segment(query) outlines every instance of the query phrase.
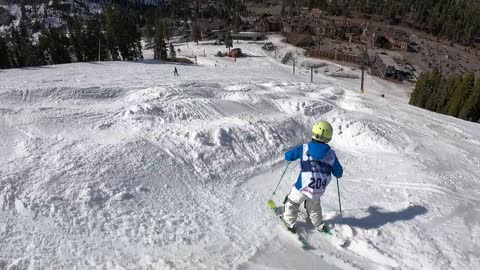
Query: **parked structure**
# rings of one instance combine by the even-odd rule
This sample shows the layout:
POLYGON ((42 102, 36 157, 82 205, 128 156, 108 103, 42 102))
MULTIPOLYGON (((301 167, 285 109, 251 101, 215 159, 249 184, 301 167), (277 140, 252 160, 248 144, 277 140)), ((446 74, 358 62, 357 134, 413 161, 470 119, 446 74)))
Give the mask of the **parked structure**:
POLYGON ((385 79, 388 79, 403 80, 404 76, 404 72, 403 71, 395 61, 392 57, 386 54, 377 54, 374 61, 373 65, 376 71, 377 75, 385 79))
POLYGON ((240 32, 238 33, 233 33, 231 34, 233 39, 238 40, 251 40, 255 41, 265 39, 265 35, 261 33, 255 32, 240 32))
POLYGON ((228 55, 230 57, 237 58, 241 56, 242 54, 241 49, 239 48, 233 48, 235 49, 231 49, 228 55))
POLYGON ((271 42, 266 42, 262 47, 264 50, 271 51, 275 50, 275 47, 273 43, 271 42))

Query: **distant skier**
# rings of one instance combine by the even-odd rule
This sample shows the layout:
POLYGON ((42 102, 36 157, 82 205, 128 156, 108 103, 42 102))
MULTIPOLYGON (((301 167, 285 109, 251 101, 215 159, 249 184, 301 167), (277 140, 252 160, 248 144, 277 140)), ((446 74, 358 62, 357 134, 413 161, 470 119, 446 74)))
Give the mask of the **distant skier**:
POLYGON ((178 71, 176 67, 174 67, 174 76, 179 76, 178 71))
POLYGON ((333 129, 329 122, 322 121, 315 124, 312 129, 312 141, 307 144, 300 145, 285 153, 285 159, 288 161, 294 161, 301 158, 300 164, 301 171, 296 182, 285 199, 285 210, 283 216, 280 217, 292 232, 296 232, 296 221, 300 206, 303 202, 312 223, 320 232, 326 229, 322 219, 321 197, 331 180, 331 174, 339 178, 342 177, 343 169, 334 152, 327 143, 332 139, 333 129))

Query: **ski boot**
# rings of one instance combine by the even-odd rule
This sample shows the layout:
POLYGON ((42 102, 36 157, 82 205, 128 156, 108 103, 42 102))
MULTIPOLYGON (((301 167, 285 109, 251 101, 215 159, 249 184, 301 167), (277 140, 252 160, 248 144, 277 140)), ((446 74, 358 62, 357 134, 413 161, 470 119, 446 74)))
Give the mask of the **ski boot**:
POLYGON ((282 215, 279 216, 279 217, 287 229, 288 230, 293 233, 296 233, 296 224, 292 225, 294 226, 289 226, 287 222, 284 220, 282 215))
POLYGON ((331 225, 326 223, 321 223, 320 225, 315 228, 320 232, 330 234, 331 232, 331 225))

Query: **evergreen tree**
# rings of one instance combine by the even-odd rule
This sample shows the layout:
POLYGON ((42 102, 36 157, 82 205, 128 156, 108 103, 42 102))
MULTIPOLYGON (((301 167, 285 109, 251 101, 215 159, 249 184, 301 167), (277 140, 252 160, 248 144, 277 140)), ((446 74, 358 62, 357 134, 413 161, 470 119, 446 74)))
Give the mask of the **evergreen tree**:
POLYGON ((176 52, 174 47, 172 43, 171 42, 169 46, 170 54, 170 60, 172 61, 176 61, 176 52))
POLYGON ((70 53, 69 52, 70 42, 66 35, 60 31, 54 28, 50 29, 50 52, 53 65, 54 64, 59 64, 70 63, 71 61, 70 53))
POLYGON ((417 80, 415 87, 411 95, 410 96, 409 104, 412 105, 417 106, 418 101, 420 94, 423 90, 425 86, 424 86, 426 82, 426 78, 427 74, 425 73, 421 73, 417 80))
POLYGON ((120 14, 122 14, 123 20, 121 20, 121 25, 118 34, 118 42, 119 50, 124 60, 134 60, 143 58, 142 55, 140 42, 141 34, 135 20, 136 20, 135 15, 128 12, 128 10, 122 9, 120 14))
POLYGON ((106 32, 106 37, 109 49, 112 59, 117 60, 120 55, 123 60, 130 60, 141 59, 143 58, 142 54, 140 41, 141 37, 141 33, 137 24, 137 15, 132 11, 125 8, 116 7, 115 9, 109 6, 106 11, 106 19, 107 23, 106 32))
POLYGON ((147 43, 151 43, 153 40, 155 35, 154 26, 152 25, 145 25, 143 31, 143 36, 144 38, 147 43))
POLYGON ((444 84, 444 79, 441 73, 436 69, 435 69, 430 73, 429 80, 431 89, 429 94, 428 95, 428 99, 425 104, 425 109, 432 111, 436 111, 437 107, 439 106, 440 100, 440 94, 441 88, 440 86, 444 84))
POLYGON ((412 94, 411 95, 410 99, 409 104, 423 108, 427 100, 427 91, 429 91, 429 80, 430 74, 431 73, 427 72, 421 74, 418 79, 416 85, 412 94))
POLYGON ((45 60, 45 64, 59 64, 70 63, 71 59, 69 50, 70 46, 70 42, 68 38, 59 30, 54 28, 48 29, 44 28, 41 32, 38 48, 41 54, 43 59, 45 60))
POLYGON ((457 117, 460 109, 460 103, 463 96, 463 78, 462 81, 457 84, 451 98, 447 104, 447 108, 446 113, 447 114, 451 116, 457 117))
POLYGON ((311 11, 315 5, 316 0, 315 2, 315 0, 308 0, 308 10, 311 11))
POLYGON ((198 43, 201 38, 201 30, 199 24, 195 23, 194 25, 193 23, 192 30, 192 40, 197 43, 198 46, 198 43))
POLYGON ((27 66, 31 66, 42 65, 46 64, 45 60, 41 51, 39 47, 33 41, 32 37, 34 28, 30 19, 27 15, 26 10, 24 5, 21 5, 20 9, 22 14, 18 27, 13 27, 12 32, 12 47, 11 47, 14 51, 14 55, 17 60, 18 66, 22 67, 27 66))
POLYGON ((0 69, 4 69, 9 68, 11 67, 9 55, 9 49, 6 42, 6 39, 4 38, 0 35, 0 69))
POLYGON ((119 25, 121 23, 117 22, 120 20, 111 6, 108 6, 105 12, 106 18, 106 37, 108 49, 109 52, 112 60, 119 60, 119 52, 117 38, 119 30, 118 31, 119 25))
POLYGON ((457 117, 465 102, 472 92, 474 87, 474 75, 473 71, 467 74, 463 79, 462 84, 457 87, 449 103, 448 104, 448 110, 447 114, 452 116, 457 117))
MULTIPOLYGON (((164 31, 164 36, 167 43, 170 39, 172 34, 171 33, 169 25, 166 23, 165 22, 163 27, 164 31)), ((189 26, 187 22, 186 28, 187 30, 189 26)))
POLYGON ((33 66, 46 64, 43 53, 38 46, 33 44, 31 39, 31 35, 27 19, 21 19, 18 27, 12 27, 11 32, 11 44, 12 56, 9 60, 14 63, 13 65, 17 67, 33 66))
POLYGON ((473 90, 474 82, 474 76, 473 72, 469 72, 462 80, 462 83, 457 85, 454 92, 452 97, 449 101, 447 105, 448 109, 447 114, 452 116, 457 117, 465 102, 467 98, 473 90))
POLYGON ((472 120, 470 121, 479 122, 480 122, 480 78, 476 81, 475 88, 475 95, 472 102, 473 104, 472 106, 473 108, 470 115, 472 120))
POLYGON ((480 116, 480 79, 477 79, 475 86, 472 92, 466 101, 459 113, 459 118, 460 118, 471 121, 476 122, 479 120, 480 116))
POLYGON ((71 24, 72 24, 70 29, 71 37, 71 43, 75 59, 78 62, 83 62, 84 60, 84 52, 86 48, 84 35, 82 31, 82 25, 77 21, 79 20, 72 20, 71 24))
POLYGON ((84 47, 83 49, 84 53, 85 61, 98 61, 98 50, 100 46, 106 49, 100 53, 105 59, 106 51, 109 51, 105 47, 107 42, 104 38, 99 26, 100 25, 97 19, 91 19, 86 22, 86 26, 83 32, 83 39, 84 47))
POLYGON ((164 38, 163 34, 162 25, 160 22, 157 22, 155 29, 154 44, 154 59, 159 60, 161 60, 160 59, 162 44, 164 42, 164 38))
POLYGON ((241 29, 240 30, 241 26, 241 19, 238 13, 237 13, 234 20, 234 32, 238 34, 239 33, 241 29))
POLYGON ((458 85, 462 83, 462 77, 458 75, 453 75, 448 77, 445 81, 445 83, 441 85, 439 96, 439 100, 437 106, 436 112, 447 114, 448 110, 448 106, 447 105, 453 94, 458 85))
POLYGON ((229 51, 230 53, 230 48, 234 47, 233 46, 233 39, 229 30, 227 30, 225 37, 225 44, 229 51))
POLYGON ((167 60, 167 52, 166 47, 164 30, 165 28, 164 24, 160 21, 158 21, 155 29, 154 46, 154 59, 161 60, 167 60))
POLYGON ((15 66, 19 67, 23 67, 29 65, 28 60, 28 50, 30 49, 31 45, 29 38, 29 35, 27 31, 27 27, 21 19, 19 27, 12 27, 11 33, 12 41, 12 46, 13 58, 15 62, 15 66))
POLYGON ((51 52, 49 51, 51 43, 50 40, 50 34, 47 28, 44 27, 41 31, 40 34, 39 39, 39 43, 38 45, 42 55, 45 60, 46 64, 52 64, 51 56, 51 52))
POLYGON ((458 75, 454 75, 447 77, 443 77, 441 73, 437 70, 421 74, 410 98, 409 104, 428 109, 429 110, 447 114, 474 122, 479 121, 480 115, 480 78, 474 83, 474 73, 470 72, 464 77, 458 75))

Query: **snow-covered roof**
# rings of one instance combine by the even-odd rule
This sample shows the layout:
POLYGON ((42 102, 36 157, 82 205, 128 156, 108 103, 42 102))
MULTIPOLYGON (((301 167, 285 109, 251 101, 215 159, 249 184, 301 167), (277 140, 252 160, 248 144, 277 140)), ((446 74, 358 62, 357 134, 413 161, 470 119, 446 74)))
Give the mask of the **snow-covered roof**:
POLYGON ((389 55, 385 54, 378 54, 378 56, 385 65, 388 66, 392 67, 396 70, 401 70, 401 69, 394 59, 389 55))

